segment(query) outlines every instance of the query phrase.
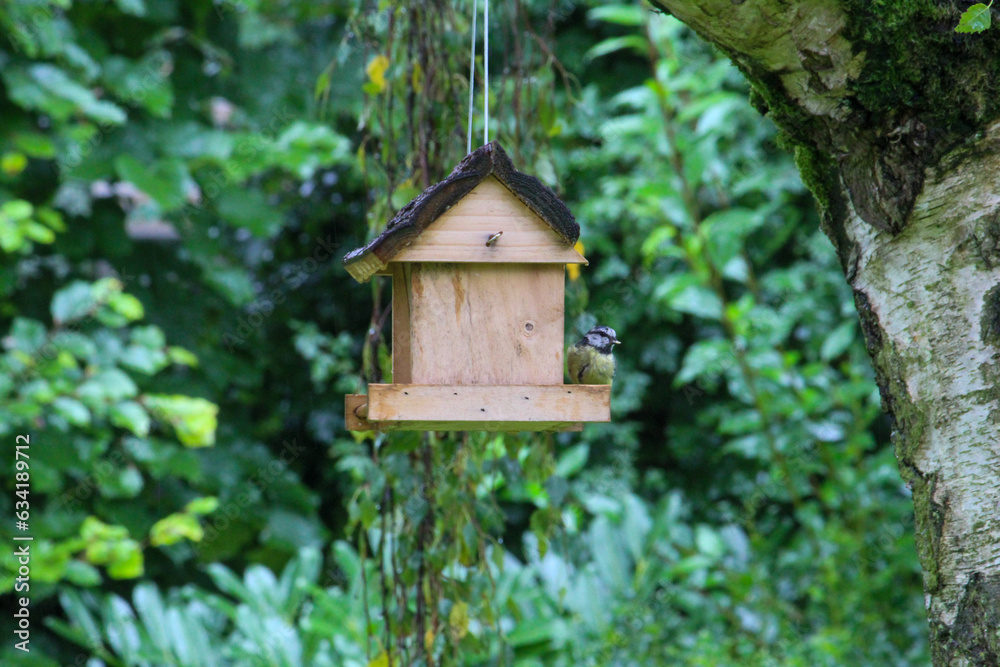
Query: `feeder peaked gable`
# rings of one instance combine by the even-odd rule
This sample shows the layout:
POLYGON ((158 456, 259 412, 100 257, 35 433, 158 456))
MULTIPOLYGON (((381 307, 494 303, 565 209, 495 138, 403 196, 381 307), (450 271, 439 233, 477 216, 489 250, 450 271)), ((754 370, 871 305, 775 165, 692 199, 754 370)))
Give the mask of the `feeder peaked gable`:
POLYGON ((571 212, 553 191, 536 178, 517 171, 498 142, 494 141, 470 153, 446 179, 432 186, 400 210, 379 236, 362 248, 353 251, 344 258, 345 268, 359 282, 366 282, 375 273, 385 270, 389 261, 410 262, 494 262, 563 264, 588 262, 572 248, 579 237, 580 229, 571 212))

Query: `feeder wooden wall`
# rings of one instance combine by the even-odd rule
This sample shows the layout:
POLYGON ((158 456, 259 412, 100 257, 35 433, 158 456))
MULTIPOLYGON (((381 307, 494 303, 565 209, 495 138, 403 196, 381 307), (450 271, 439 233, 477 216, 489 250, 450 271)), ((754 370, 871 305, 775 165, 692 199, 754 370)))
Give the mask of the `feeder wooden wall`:
POLYGON ((610 421, 610 385, 564 385, 564 310, 565 264, 587 262, 491 175, 436 221, 388 264, 393 286, 392 304, 393 384, 370 384, 368 396, 348 395, 345 406, 349 430, 459 430, 526 431, 580 430, 584 421, 610 421), (485 242, 499 232, 504 232, 490 246, 485 242))

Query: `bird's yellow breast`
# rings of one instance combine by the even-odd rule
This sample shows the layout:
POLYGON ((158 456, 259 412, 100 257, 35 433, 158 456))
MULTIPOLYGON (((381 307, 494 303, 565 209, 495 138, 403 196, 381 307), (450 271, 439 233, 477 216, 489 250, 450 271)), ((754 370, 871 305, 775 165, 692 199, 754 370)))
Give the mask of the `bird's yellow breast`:
POLYGON ((602 354, 591 346, 575 345, 569 348, 567 352, 567 361, 568 371, 571 382, 582 384, 611 384, 616 368, 616 362, 613 354, 602 354))

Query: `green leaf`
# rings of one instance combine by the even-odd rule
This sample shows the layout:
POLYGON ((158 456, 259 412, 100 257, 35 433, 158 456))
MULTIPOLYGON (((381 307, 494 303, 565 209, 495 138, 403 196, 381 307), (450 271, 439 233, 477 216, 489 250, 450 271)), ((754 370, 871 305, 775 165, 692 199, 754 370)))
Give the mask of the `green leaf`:
POLYGON ((165 346, 166 340, 162 329, 154 325, 136 327, 131 331, 130 340, 135 344, 149 349, 160 350, 165 346))
POLYGON ((142 438, 148 435, 151 423, 151 419, 146 411, 140 404, 133 401, 126 401, 112 406, 109 412, 111 423, 116 426, 127 429, 135 435, 142 438))
POLYGON ((245 268, 237 266, 218 266, 207 263, 203 266, 203 279, 206 284, 215 290, 233 306, 241 307, 253 301, 256 295, 253 279, 245 268))
POLYGON ((282 40, 294 39, 295 33, 289 26, 268 20, 262 13, 254 12, 239 12, 239 35, 238 40, 240 46, 249 50, 261 49, 282 40))
POLYGON ((32 132, 21 132, 14 136, 15 145, 29 157, 44 159, 51 159, 56 157, 56 147, 54 142, 50 138, 43 134, 32 132))
POLYGON ((283 222, 283 216, 281 212, 270 205, 264 194, 257 190, 250 190, 243 188, 232 188, 223 191, 218 197, 217 206, 219 215, 232 225, 246 229, 259 238, 269 238, 281 229, 283 222))
POLYGON ((144 309, 142 303, 135 297, 129 294, 121 293, 114 293, 109 296, 107 304, 113 311, 123 316, 130 321, 141 320, 144 316, 144 309))
POLYGON ((14 320, 9 333, 4 341, 5 345, 9 348, 21 350, 32 353, 45 343, 47 335, 47 330, 43 324, 35 320, 17 317, 14 320))
POLYGON ((115 0, 115 3, 122 12, 128 14, 141 17, 146 15, 146 9, 144 0, 115 0))
POLYGON ((33 206, 29 202, 22 200, 12 200, 0 206, 0 214, 14 221, 21 221, 29 219, 32 215, 34 210, 33 206))
POLYGON ((67 228, 61 214, 53 209, 46 207, 41 207, 35 211, 35 218, 47 226, 51 229, 58 232, 65 232, 67 228))
POLYGON ((9 176, 15 176, 24 171, 28 164, 28 159, 23 153, 15 152, 5 152, 0 158, 0 171, 9 176))
POLYGON ((161 350, 148 348, 136 345, 130 345, 123 352, 119 360, 122 366, 134 371, 149 375, 153 375, 167 365, 167 355, 161 350))
POLYGON ((358 504, 358 518, 362 527, 366 530, 370 529, 374 524, 378 517, 378 510, 373 500, 369 497, 364 497, 358 504))
POLYGON ((144 562, 141 547, 135 540, 127 539, 115 544, 111 552, 111 560, 107 567, 108 576, 115 579, 129 579, 136 578, 142 575, 144 571, 144 562))
POLYGON ((138 584, 133 593, 133 603, 156 648, 162 653, 167 652, 169 644, 165 630, 165 611, 161 595, 154 585, 147 583, 138 584))
POLYGON ((185 511, 192 514, 203 515, 213 512, 219 507, 218 498, 209 496, 195 499, 189 502, 185 507, 185 511))
POLYGON ((10 98, 22 107, 48 114, 61 121, 66 120, 75 114, 82 114, 97 122, 117 125, 125 122, 127 117, 123 110, 115 105, 106 101, 99 100, 92 91, 71 78, 66 72, 50 64, 36 64, 26 69, 8 67, 2 70, 2 76, 7 85, 10 98))
POLYGON ((711 213, 703 222, 705 233, 707 249, 715 265, 721 269, 743 249, 747 237, 765 223, 765 217, 758 211, 745 208, 734 207, 711 213))
POLYGON ((350 155, 349 149, 350 143, 344 136, 337 134, 326 125, 318 123, 309 123, 297 120, 287 127, 275 140, 272 153, 268 156, 275 165, 282 167, 304 179, 311 178, 318 168, 344 162, 350 155))
POLYGON ((150 167, 130 155, 124 154, 115 159, 115 169, 120 178, 131 183, 137 188, 155 200, 164 211, 171 211, 182 207, 185 203, 186 187, 189 177, 184 163, 179 160, 158 160, 150 167))
POLYGON ((560 456, 555 469, 555 474, 561 477, 568 478, 575 474, 584 468, 589 456, 589 444, 583 443, 569 448, 560 456))
POLYGON ((673 296, 668 302, 670 307, 677 311, 712 320, 719 320, 722 315, 722 303, 716 293, 707 287, 698 285, 689 285, 673 296))
POLYGON ((618 25, 630 26, 634 27, 643 25, 649 12, 644 9, 641 5, 607 5, 591 9, 588 13, 588 18, 618 25))
POLYGON ((470 622, 469 607, 468 603, 463 601, 459 601, 454 603, 449 613, 448 622, 448 628, 453 640, 457 642, 463 638, 468 634, 470 622))
POLYGON ((101 476, 99 480, 99 487, 101 495, 106 498, 135 498, 141 491, 145 483, 141 472, 133 464, 122 467, 116 467, 113 471, 101 476))
POLYGON ((150 543, 154 546, 162 546, 175 544, 185 539, 198 543, 204 537, 204 530, 193 515, 185 513, 174 513, 156 522, 150 530, 150 543))
POLYGON ((63 589, 59 596, 61 606, 72 623, 72 632, 82 634, 87 646, 102 647, 102 635, 100 627, 94 617, 84 603, 79 591, 63 589))
POLYGON ((736 356, 729 341, 718 339, 701 340, 690 347, 684 357, 681 368, 674 380, 674 386, 680 386, 688 383, 698 378, 703 378, 711 381, 723 374, 736 363, 736 356))
POLYGON ((88 516, 83 522, 80 529, 80 536, 89 541, 96 540, 117 540, 127 538, 128 534, 127 529, 122 526, 113 526, 105 523, 93 516, 88 516))
POLYGON ((76 281, 55 293, 50 308, 53 319, 57 324, 72 321, 82 317, 92 310, 95 304, 92 285, 82 281, 76 281))
POLYGON ((47 244, 53 243, 56 237, 52 230, 36 222, 28 221, 22 227, 22 233, 29 238, 40 243, 47 244))
POLYGON ((138 393, 138 389, 130 377, 118 369, 112 368, 101 371, 82 384, 77 391, 77 396, 86 403, 93 405, 103 402, 116 402, 133 397, 138 393))
POLYGON ((183 445, 190 447, 202 447, 214 445, 218 407, 205 399, 176 395, 148 395, 146 399, 146 405, 156 418, 171 424, 183 445))
POLYGON ((220 590, 237 599, 248 602, 252 601, 252 596, 250 592, 239 578, 234 575, 231 570, 219 563, 212 563, 207 566, 208 573, 213 582, 220 590))
POLYGON ((393 192, 390 201, 394 209, 401 209, 421 194, 421 190, 415 186, 411 179, 407 179, 398 186, 393 192))
POLYGON ((9 220, 4 218, 0 218, 0 249, 8 253, 14 253, 21 249, 24 245, 24 237, 21 232, 20 227, 9 220))
POLYGON ((962 15, 959 25, 956 27, 955 32, 962 33, 977 33, 987 30, 991 25, 991 1, 990 5, 980 3, 971 6, 962 15))
POLYGON ((318 76, 314 89, 314 96, 318 101, 329 90, 330 86, 331 77, 333 70, 333 64, 331 64, 318 76))
POLYGON ((67 397, 58 397, 53 401, 52 406, 56 413, 75 426, 82 427, 89 425, 91 418, 90 411, 79 401, 75 399, 67 397))
POLYGON ((624 49, 630 49, 639 54, 645 54, 648 50, 649 46, 647 41, 642 37, 635 35, 629 35, 610 38, 604 40, 593 47, 585 54, 585 62, 611 54, 624 49))
POLYGON ((695 539, 699 552, 708 557, 714 559, 718 558, 725 552, 725 546, 723 541, 718 533, 710 527, 703 525, 697 525, 695 532, 695 539))
POLYGON ((855 338, 855 327, 856 323, 854 319, 846 321, 831 332, 826 338, 823 343, 820 354, 822 360, 828 362, 840 356, 848 349, 855 338))
POLYGON ((198 359, 196 355, 182 347, 172 346, 167 348, 167 355, 170 361, 175 364, 193 367, 198 366, 198 359))
POLYGON ((77 586, 86 587, 92 587, 101 584, 101 576, 99 571, 90 564, 77 559, 71 559, 66 566, 65 576, 67 580, 77 586))

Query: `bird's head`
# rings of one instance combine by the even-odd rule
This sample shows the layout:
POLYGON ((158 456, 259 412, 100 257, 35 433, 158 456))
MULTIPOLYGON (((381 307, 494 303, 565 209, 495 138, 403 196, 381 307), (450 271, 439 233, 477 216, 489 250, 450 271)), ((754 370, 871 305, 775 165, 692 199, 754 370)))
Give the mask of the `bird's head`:
POLYGON ((615 331, 609 327, 605 326, 595 326, 585 335, 584 340, 586 344, 594 348, 599 352, 603 354, 610 354, 614 345, 622 343, 617 338, 615 331))

